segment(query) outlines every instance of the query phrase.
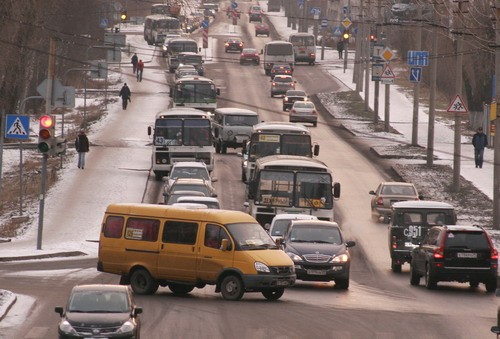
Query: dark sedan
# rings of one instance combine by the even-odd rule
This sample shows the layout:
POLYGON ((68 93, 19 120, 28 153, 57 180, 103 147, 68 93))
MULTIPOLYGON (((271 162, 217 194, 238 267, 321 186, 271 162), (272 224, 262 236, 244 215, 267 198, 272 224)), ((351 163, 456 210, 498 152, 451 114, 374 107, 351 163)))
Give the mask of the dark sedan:
POLYGON ((316 220, 292 220, 284 239, 280 240, 284 250, 294 262, 296 275, 298 280, 309 281, 335 281, 335 287, 341 289, 348 289, 349 285, 350 261, 351 260, 348 248, 355 246, 355 241, 344 241, 341 231, 337 223, 333 222, 316 220))
POLYGON ((66 306, 66 310, 60 306, 55 308, 55 312, 61 316, 61 320, 58 327, 59 338, 124 338, 135 339, 140 337, 140 322, 138 316, 142 312, 142 308, 135 305, 131 291, 129 286, 119 285, 90 284, 92 285, 78 285, 73 288, 70 295, 66 306))
POLYGON ((230 38, 225 41, 225 52, 233 51, 242 52, 243 48, 243 41, 239 38, 230 38))

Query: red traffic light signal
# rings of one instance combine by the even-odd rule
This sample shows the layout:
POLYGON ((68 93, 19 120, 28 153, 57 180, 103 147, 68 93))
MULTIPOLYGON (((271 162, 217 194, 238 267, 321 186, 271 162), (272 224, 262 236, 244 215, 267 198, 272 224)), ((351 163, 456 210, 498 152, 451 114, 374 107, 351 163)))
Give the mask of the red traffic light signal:
POLYGON ((377 40, 376 36, 373 34, 372 33, 369 37, 371 42, 376 42, 377 40))
POLYGON ((49 155, 53 146, 53 142, 55 139, 55 118, 51 115, 44 115, 40 117, 38 148, 41 153, 49 155))

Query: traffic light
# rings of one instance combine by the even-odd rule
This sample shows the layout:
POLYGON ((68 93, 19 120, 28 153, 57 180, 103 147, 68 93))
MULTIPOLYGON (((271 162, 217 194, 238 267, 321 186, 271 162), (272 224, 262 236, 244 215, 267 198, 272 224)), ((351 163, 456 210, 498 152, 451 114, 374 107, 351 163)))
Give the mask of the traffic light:
POLYGON ((342 36, 345 43, 348 43, 349 42, 349 38, 350 36, 349 32, 345 31, 347 32, 344 32, 342 36))
POLYGON ((39 131, 38 150, 43 154, 49 155, 53 155, 53 151, 55 140, 55 118, 51 115, 42 115, 40 118, 39 127, 39 131))
POLYGON ((376 42, 377 40, 376 36, 374 35, 376 34, 370 34, 369 39, 370 37, 370 42, 376 42))
POLYGON ((121 22, 126 22, 128 19, 127 10, 122 10, 120 14, 120 18, 121 22))

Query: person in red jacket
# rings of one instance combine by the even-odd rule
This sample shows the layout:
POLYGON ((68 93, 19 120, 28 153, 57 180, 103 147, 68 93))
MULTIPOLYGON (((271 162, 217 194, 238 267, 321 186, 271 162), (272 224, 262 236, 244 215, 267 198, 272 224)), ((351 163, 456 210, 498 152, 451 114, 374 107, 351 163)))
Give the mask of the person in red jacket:
POLYGON ((140 82, 142 81, 142 77, 144 68, 144 64, 142 60, 143 59, 140 59, 137 65, 137 81, 140 82))

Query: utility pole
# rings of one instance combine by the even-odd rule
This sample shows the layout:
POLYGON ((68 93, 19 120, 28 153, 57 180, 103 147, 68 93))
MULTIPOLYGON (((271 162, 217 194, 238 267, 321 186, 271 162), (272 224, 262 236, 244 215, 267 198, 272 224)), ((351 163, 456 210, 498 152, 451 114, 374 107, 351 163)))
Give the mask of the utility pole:
MULTIPOLYGON (((413 113, 412 126, 412 146, 418 146, 418 132, 419 110, 420 81, 419 83, 418 81, 414 83, 413 113)), ((422 20, 421 22, 422 14, 422 6, 418 6, 417 16, 418 20, 416 36, 415 47, 417 51, 421 51, 422 31, 422 20)))
MULTIPOLYGON (((427 147, 426 162, 429 167, 433 165, 434 149, 434 138, 435 116, 436 87, 437 75, 438 51, 438 41, 437 22, 436 17, 438 16, 434 14, 433 19, 434 25, 432 29, 432 56, 430 59, 430 90, 429 105, 428 128, 428 134, 427 147)), ((434 13, 436 13, 436 5, 434 5, 434 13)))
POLYGON ((495 14, 496 18, 495 37, 495 99, 497 106, 497 116, 495 120, 494 156, 494 165, 493 210, 493 229, 500 229, 500 127, 499 108, 498 106, 500 102, 500 0, 495 0, 495 14))
MULTIPOLYGON (((453 192, 460 192, 460 172, 461 150, 461 118, 460 113, 455 113, 454 139, 453 176, 453 192)), ((463 41, 463 36, 459 26, 463 21, 462 4, 464 0, 458 0, 458 9, 455 28, 457 29, 456 34, 457 38, 456 51, 457 59, 456 66, 456 94, 462 94, 462 79, 463 53, 462 49, 463 41)))
MULTIPOLYGON (((55 37, 51 37, 50 41, 49 50, 49 55, 48 70, 47 81, 46 94, 45 101, 46 99, 45 114, 51 114, 52 108, 52 99, 53 83, 55 72, 55 65, 56 43, 57 41, 55 37)), ((42 250, 42 238, 43 230, 44 210, 45 201, 46 185, 46 179, 47 167, 48 155, 43 153, 42 160, 41 187, 40 191, 39 212, 38 232, 37 237, 37 250, 42 250)))
POLYGON ((360 0, 359 22, 360 24, 358 27, 358 33, 356 39, 356 45, 355 64, 353 73, 354 79, 355 84, 356 82, 356 91, 359 95, 362 91, 363 87, 363 69, 362 65, 363 55, 363 50, 362 39, 361 37, 363 33, 364 27, 364 18, 363 14, 364 6, 364 0, 360 0))
MULTIPOLYGON (((364 28, 362 38, 363 39, 362 44, 365 46, 364 51, 364 59, 365 91, 365 96, 364 101, 365 107, 365 111, 370 111, 369 102, 369 88, 370 82, 369 84, 370 79, 369 78, 370 72, 369 68, 370 64, 370 42, 368 38, 369 34, 369 26, 366 19, 366 13, 363 13, 364 21, 364 28)), ((374 115, 374 123, 378 123, 378 115, 374 115)), ((371 1, 367 0, 367 8, 370 8, 370 2, 371 1)))

